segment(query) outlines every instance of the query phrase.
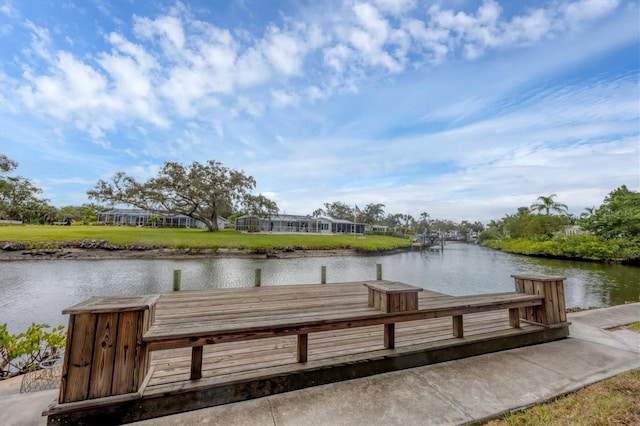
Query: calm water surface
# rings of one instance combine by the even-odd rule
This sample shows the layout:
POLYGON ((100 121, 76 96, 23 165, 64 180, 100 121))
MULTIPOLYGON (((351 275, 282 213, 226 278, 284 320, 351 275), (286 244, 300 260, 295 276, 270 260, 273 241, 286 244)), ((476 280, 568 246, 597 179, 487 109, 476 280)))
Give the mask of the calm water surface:
POLYGON ((253 285, 255 268, 262 268, 262 285, 319 283, 321 266, 327 266, 327 282, 333 282, 375 279, 377 262, 382 264, 383 278, 402 282, 453 295, 477 294, 513 290, 514 284, 510 275, 515 273, 566 276, 565 288, 567 307, 605 307, 638 300, 640 293, 640 268, 627 266, 598 264, 541 259, 512 255, 472 245, 449 243, 443 253, 429 252, 424 253, 412 252, 382 256, 361 256, 283 259, 217 259, 145 260, 72 260, 0 262, 0 323, 8 323, 9 332, 16 333, 23 330, 32 322, 54 325, 67 324, 67 316, 60 313, 63 309, 97 295, 130 295, 169 292, 172 288, 172 270, 182 269, 182 290, 192 289, 234 287, 249 287, 253 285))

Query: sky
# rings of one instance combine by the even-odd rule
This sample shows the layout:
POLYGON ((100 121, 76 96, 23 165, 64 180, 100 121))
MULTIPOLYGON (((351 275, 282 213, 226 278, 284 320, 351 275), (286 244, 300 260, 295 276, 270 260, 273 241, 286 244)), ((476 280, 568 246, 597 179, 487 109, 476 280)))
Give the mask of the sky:
POLYGON ((255 192, 273 199, 284 214, 308 214, 336 200, 361 209, 369 203, 383 203, 386 214, 429 214, 432 219, 489 223, 552 194, 575 215, 602 203, 605 196, 621 185, 640 191, 640 2, 624 0, 482 1, 458 0, 266 1, 0 0, 0 152, 20 164, 15 173, 32 180, 54 207, 89 203, 86 193, 101 179, 107 180, 121 170, 141 181, 154 177, 166 161, 186 164, 215 160, 256 178, 255 192))

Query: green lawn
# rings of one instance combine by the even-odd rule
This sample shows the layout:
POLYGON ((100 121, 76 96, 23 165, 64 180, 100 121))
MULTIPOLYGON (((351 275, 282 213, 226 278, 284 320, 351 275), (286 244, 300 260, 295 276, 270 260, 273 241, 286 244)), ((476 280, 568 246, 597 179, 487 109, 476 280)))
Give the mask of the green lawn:
POLYGON ((61 245, 64 241, 83 240, 104 240, 111 244, 120 246, 141 245, 181 249, 215 249, 222 248, 256 250, 261 249, 282 249, 286 247, 303 250, 353 249, 367 251, 389 250, 410 245, 410 240, 384 236, 295 234, 247 234, 227 230, 213 233, 198 229, 142 228, 132 227, 82 226, 13 225, 11 226, 0 226, 0 242, 20 242, 27 243, 33 248, 55 247, 61 245))

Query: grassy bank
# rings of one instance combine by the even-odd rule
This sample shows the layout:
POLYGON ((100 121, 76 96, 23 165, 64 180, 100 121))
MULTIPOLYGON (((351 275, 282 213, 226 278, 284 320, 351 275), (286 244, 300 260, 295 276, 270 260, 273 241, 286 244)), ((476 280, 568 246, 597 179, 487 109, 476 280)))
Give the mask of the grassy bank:
POLYGON ((578 425, 640 425, 640 374, 640 370, 636 369, 619 375, 612 378, 589 386, 577 392, 563 397, 551 402, 539 405, 523 411, 509 414, 500 419, 485 423, 490 426, 578 425))
POLYGON ((148 246, 178 249, 218 249, 222 248, 248 250, 281 250, 287 248, 298 250, 316 250, 349 249, 374 252, 410 246, 410 240, 385 236, 340 234, 336 235, 301 234, 246 234, 228 230, 212 233, 197 229, 120 227, 98 226, 57 226, 36 225, 32 226, 0 226, 0 241, 24 243, 30 248, 49 248, 63 246, 65 241, 90 240, 103 240, 112 245, 123 247, 134 246, 148 246))
POLYGON ((640 259, 640 245, 636 242, 620 238, 604 241, 593 235, 573 235, 565 237, 543 240, 537 240, 525 238, 497 240, 493 239, 482 241, 482 245, 509 253, 573 260, 582 260, 602 262, 637 264, 640 259))

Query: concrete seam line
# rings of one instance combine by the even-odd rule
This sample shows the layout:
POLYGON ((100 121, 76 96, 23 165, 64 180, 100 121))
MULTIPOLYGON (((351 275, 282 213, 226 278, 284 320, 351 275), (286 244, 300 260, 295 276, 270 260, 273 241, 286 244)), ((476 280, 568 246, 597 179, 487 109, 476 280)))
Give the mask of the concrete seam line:
POLYGON ((266 397, 267 401, 269 408, 269 409, 273 424, 273 426, 277 426, 277 424, 274 413, 272 404, 271 403, 271 399, 270 397, 266 397))

